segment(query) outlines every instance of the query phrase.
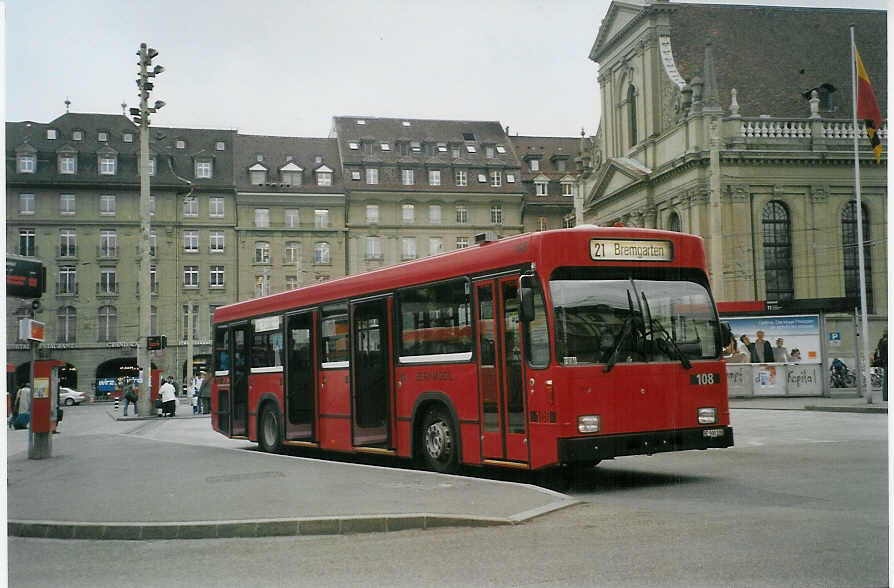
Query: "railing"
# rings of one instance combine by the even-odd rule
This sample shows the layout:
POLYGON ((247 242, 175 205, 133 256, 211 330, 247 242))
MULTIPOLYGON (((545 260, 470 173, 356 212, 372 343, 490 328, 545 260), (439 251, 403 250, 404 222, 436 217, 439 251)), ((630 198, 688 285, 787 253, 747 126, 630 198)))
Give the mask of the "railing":
MULTIPOLYGON (((792 139, 799 140, 815 138, 838 140, 854 140, 854 125, 852 121, 838 120, 757 118, 759 119, 743 119, 739 121, 738 136, 747 139, 757 138, 762 139, 792 139)), ((862 121, 858 121, 857 126, 858 138, 866 136, 866 126, 862 121)), ((877 134, 884 141, 887 137, 887 125, 884 121, 877 134)))
POLYGON ((78 282, 71 283, 63 282, 56 282, 55 293, 58 296, 78 296, 78 282))

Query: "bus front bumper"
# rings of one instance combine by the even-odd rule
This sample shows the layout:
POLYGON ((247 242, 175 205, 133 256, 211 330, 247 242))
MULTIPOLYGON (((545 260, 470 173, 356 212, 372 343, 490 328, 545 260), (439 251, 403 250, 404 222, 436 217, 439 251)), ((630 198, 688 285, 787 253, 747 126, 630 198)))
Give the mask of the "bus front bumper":
POLYGON ((564 464, 595 462, 620 456, 647 455, 664 452, 714 448, 724 448, 733 446, 733 429, 727 425, 710 427, 629 434, 570 438, 558 439, 559 460, 564 464))

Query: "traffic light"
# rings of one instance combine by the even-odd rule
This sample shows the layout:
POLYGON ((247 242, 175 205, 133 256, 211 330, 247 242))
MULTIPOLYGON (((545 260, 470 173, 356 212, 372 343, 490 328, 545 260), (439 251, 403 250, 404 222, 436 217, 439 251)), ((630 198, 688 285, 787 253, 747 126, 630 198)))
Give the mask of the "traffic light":
POLYGON ((163 336, 149 336, 147 339, 147 349, 151 351, 158 351, 166 348, 166 336, 162 335, 163 336))

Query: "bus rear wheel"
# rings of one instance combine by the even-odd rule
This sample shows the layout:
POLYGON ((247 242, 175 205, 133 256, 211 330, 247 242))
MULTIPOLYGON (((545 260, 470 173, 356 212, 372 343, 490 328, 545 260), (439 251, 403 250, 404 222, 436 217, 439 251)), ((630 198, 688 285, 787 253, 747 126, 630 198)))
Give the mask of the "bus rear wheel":
POLYGON ((259 423, 258 435, 259 445, 262 450, 269 453, 274 453, 278 452, 281 446, 280 435, 280 419, 278 411, 270 405, 266 405, 262 411, 259 423))
POLYGON ((458 438, 451 418, 442 407, 434 407, 426 413, 422 421, 421 436, 422 453, 425 466, 431 470, 442 473, 452 473, 457 471, 459 466, 458 451, 458 438))

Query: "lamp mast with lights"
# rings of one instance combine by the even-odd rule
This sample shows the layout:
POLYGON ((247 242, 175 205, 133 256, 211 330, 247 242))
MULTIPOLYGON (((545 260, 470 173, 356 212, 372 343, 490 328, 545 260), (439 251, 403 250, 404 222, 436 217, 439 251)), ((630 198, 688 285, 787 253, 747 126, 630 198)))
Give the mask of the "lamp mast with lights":
POLYGON ((158 51, 142 43, 138 52, 140 70, 139 77, 136 82, 139 89, 140 107, 129 109, 133 120, 140 128, 140 210, 141 228, 140 233, 139 310, 138 363, 142 375, 138 396, 138 410, 141 415, 149 415, 152 409, 150 397, 151 385, 151 362, 148 347, 148 339, 151 327, 151 301, 150 278, 151 265, 150 246, 150 191, 149 168, 149 114, 154 113, 165 105, 163 101, 156 101, 153 108, 148 105, 149 93, 154 87, 151 79, 165 70, 158 64, 150 71, 153 59, 158 55, 158 51))

